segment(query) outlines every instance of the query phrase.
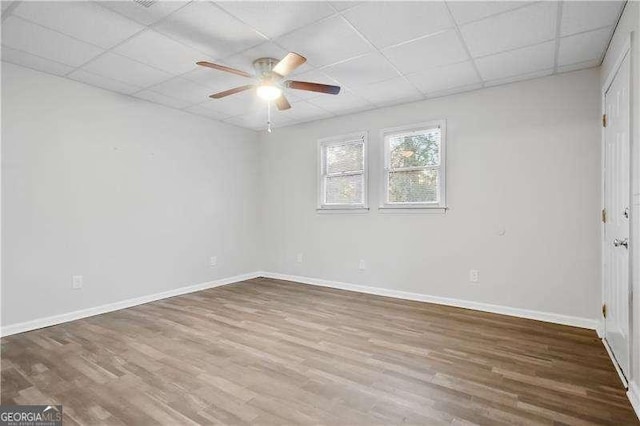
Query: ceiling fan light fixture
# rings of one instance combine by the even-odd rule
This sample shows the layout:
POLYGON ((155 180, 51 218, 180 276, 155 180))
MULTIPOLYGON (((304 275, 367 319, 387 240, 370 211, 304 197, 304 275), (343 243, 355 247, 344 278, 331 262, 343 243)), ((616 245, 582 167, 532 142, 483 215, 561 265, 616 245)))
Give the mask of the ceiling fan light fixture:
POLYGON ((279 98, 282 94, 282 89, 275 85, 271 84, 262 84, 257 87, 257 95, 261 98, 267 101, 271 101, 279 98))

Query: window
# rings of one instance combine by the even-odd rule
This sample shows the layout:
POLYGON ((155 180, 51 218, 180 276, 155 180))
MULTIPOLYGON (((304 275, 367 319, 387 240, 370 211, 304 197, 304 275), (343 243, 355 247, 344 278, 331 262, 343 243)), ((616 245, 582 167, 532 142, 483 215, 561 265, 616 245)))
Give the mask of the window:
POLYGON ((367 207, 367 170, 366 145, 367 135, 365 131, 354 134, 319 140, 320 175, 319 180, 319 209, 355 209, 367 207))
POLYGON ((431 123, 400 128, 383 130, 384 146, 384 166, 382 208, 445 208, 445 121, 431 123))

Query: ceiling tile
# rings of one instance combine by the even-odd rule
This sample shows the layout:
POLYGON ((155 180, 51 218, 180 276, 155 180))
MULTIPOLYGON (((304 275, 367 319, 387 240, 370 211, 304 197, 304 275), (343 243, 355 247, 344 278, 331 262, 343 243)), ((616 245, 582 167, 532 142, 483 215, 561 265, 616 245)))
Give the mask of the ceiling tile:
POLYGON ((68 77, 74 80, 105 89, 125 94, 130 94, 139 90, 142 88, 134 86, 115 80, 95 74, 79 69, 69 74, 68 77))
POLYGON ((113 49, 113 51, 136 60, 153 66, 168 72, 177 74, 189 71, 197 67, 196 61, 209 59, 204 54, 192 48, 177 42, 161 34, 151 30, 146 30, 113 49))
POLYGON ((591 68, 596 67, 600 65, 600 60, 598 59, 593 60, 566 65, 558 67, 557 72, 560 73, 575 71, 583 69, 591 68))
POLYGON ((358 1, 330 1, 329 3, 339 11, 343 11, 352 8, 361 4, 364 4, 364 2, 358 1))
MULTIPOLYGON (((313 70, 308 72, 295 76, 295 80, 326 84, 332 85, 336 85, 340 84, 322 72, 317 70, 313 70)), ((313 98, 324 95, 320 93, 300 90, 292 89, 288 89, 287 93, 291 94, 294 99, 301 99, 305 100, 313 98)))
POLYGON ((189 1, 157 1, 147 7, 135 1, 128 0, 126 1, 99 1, 98 3, 103 6, 115 11, 140 23, 145 25, 149 25, 154 23, 189 3, 189 1))
POLYGON ((462 26, 461 31, 472 56, 478 57, 538 43, 555 38, 557 13, 558 7, 556 2, 539 2, 539 3, 462 26))
POLYGON ((390 79, 398 76, 398 73, 383 56, 377 53, 371 53, 330 66, 321 70, 342 85, 350 87, 358 87, 381 81, 390 79))
POLYGON ((180 109, 184 108, 190 105, 190 103, 163 95, 149 90, 145 90, 136 93, 132 96, 142 99, 155 103, 159 104, 173 108, 180 109))
POLYGON ((355 93, 361 97, 378 106, 385 106, 399 103, 415 101, 423 98, 423 95, 411 84, 403 77, 397 77, 391 79, 364 86, 354 90, 355 93))
POLYGON ((238 93, 221 99, 210 99, 207 101, 198 105, 206 105, 205 107, 228 116, 236 116, 264 110, 266 113, 267 106, 266 102, 256 96, 255 90, 238 93))
POLYGON ((185 111, 217 120, 223 120, 229 117, 229 115, 213 109, 207 107, 211 103, 205 103, 203 104, 195 105, 185 109, 185 111))
POLYGON ((7 47, 2 47, 1 51, 2 61, 11 63, 29 68, 48 73, 61 76, 67 74, 75 68, 57 62, 7 47))
POLYGON ((436 92, 469 85, 474 84, 479 82, 479 78, 475 69, 472 63, 470 61, 441 67, 432 68, 419 73, 408 75, 407 78, 420 90, 428 95, 432 92, 436 92))
POLYGON ((231 55, 253 46, 263 43, 266 39, 251 28, 212 3, 204 1, 195 1, 176 12, 158 24, 154 25, 154 29, 170 37, 209 55, 213 58, 220 59, 231 55))
POLYGON ((108 52, 83 67, 84 70, 135 86, 142 87, 146 87, 158 83, 171 77, 171 75, 165 72, 140 63, 119 55, 108 52))
POLYGON ((89 43, 105 48, 109 48, 142 30, 143 26, 112 11, 104 8, 93 2, 85 1, 65 1, 53 2, 40 1, 30 2, 19 3, 12 13, 15 15, 89 43))
POLYGON ((2 0, 0 3, 1 11, 3 12, 8 9, 8 7, 14 2, 11 0, 2 0))
POLYGON ((268 37, 273 39, 293 30, 307 25, 320 19, 335 13, 333 9, 327 2, 309 1, 233 1, 219 3, 219 5, 230 13, 268 37))
MULTIPOLYGON (((249 128, 255 130, 263 130, 267 128, 267 114, 266 109, 256 111, 248 112, 238 116, 229 118, 224 120, 227 123, 242 127, 249 128)), ((278 112, 276 112, 271 116, 272 127, 280 127, 285 125, 291 120, 278 112)))
POLYGON ((479 20, 494 15, 525 6, 532 3, 530 2, 516 1, 449 1, 447 4, 456 22, 461 25, 469 22, 479 20))
POLYGON ((564 1, 563 5, 560 35, 564 36, 608 26, 614 25, 619 18, 624 1, 564 1))
POLYGON ((469 59, 468 55, 455 31, 451 30, 442 33, 423 38, 415 41, 386 49, 383 52, 400 71, 407 74, 424 70, 431 67, 441 66, 464 61, 469 59))
POLYGON ((485 57, 476 60, 476 64, 484 80, 492 80, 501 79, 517 75, 529 73, 544 69, 553 68, 554 64, 555 44, 555 40, 537 45, 485 57))
POLYGON ((496 86, 537 78, 539 78, 551 75, 553 72, 553 68, 548 69, 536 71, 536 72, 526 74, 522 74, 502 79, 494 80, 485 82, 485 87, 491 87, 496 86))
POLYGON ((560 43, 558 57, 558 65, 565 65, 592 60, 600 59, 602 56, 611 37, 612 27, 603 29, 566 37, 560 38, 560 43))
POLYGON ((205 102, 211 93, 209 89, 190 80, 179 77, 176 77, 149 88, 151 90, 158 93, 188 102, 193 104, 205 102))
POLYGON ((322 95, 308 100, 308 102, 329 112, 335 114, 346 114, 367 109, 370 109, 374 107, 371 103, 343 89, 338 95, 322 95))
POLYGON ((347 22, 339 15, 305 27, 288 34, 276 41, 277 43, 290 51, 296 52, 306 57, 312 66, 322 66, 331 64, 372 51, 371 46, 359 36, 347 22))
POLYGON ((6 46, 74 67, 79 66, 104 51, 99 48, 29 22, 17 17, 9 16, 2 24, 2 45, 6 46))
POLYGON ((450 15, 444 1, 411 2, 403 1, 396 2, 370 2, 345 12, 344 16, 370 41, 378 48, 383 48, 430 34, 433 34, 453 26, 450 15))
MULTIPOLYGON (((268 41, 245 50, 239 53, 224 59, 224 63, 229 66, 234 67, 252 74, 254 70, 253 67, 253 63, 257 58, 269 57, 277 59, 282 59, 288 52, 274 43, 268 41)), ((301 67, 304 68, 305 64, 301 67)))
POLYGON ((292 121, 305 121, 313 119, 318 119, 330 117, 332 114, 306 101, 289 99, 292 106, 291 109, 277 112, 278 116, 282 116, 292 121))
MULTIPOLYGON (((204 67, 197 67, 197 68, 181 76, 207 88, 210 90, 210 94, 219 91, 248 84, 253 80, 230 73, 204 67)), ((230 66, 231 64, 224 63, 223 65, 227 65, 230 66)))
POLYGON ((483 83, 473 83, 473 84, 456 87, 448 89, 440 90, 433 92, 428 93, 427 99, 431 99, 441 97, 450 96, 455 94, 468 92, 470 91, 477 90, 483 87, 483 83))

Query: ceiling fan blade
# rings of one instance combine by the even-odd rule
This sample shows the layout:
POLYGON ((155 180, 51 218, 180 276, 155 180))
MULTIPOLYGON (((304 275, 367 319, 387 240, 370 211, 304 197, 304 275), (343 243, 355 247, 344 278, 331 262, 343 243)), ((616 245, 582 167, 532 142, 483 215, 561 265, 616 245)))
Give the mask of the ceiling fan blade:
POLYGON ((196 63, 197 65, 214 69, 231 73, 245 77, 252 78, 254 77, 250 74, 241 70, 236 69, 217 64, 205 61, 201 61, 196 63))
POLYGON ((287 54, 284 58, 275 65, 272 71, 277 74, 284 77, 306 62, 306 58, 296 53, 291 52, 287 54))
POLYGON ((246 86, 242 86, 231 89, 225 91, 210 95, 209 97, 212 98, 217 99, 221 98, 238 93, 248 90, 249 90, 255 87, 255 85, 244 85, 246 86))
POLYGON ((277 107, 280 111, 289 109, 292 107, 291 106, 288 101, 284 95, 282 95, 278 98, 277 98, 275 102, 277 107))
POLYGON ((300 81, 287 81, 286 84, 289 88, 300 90, 310 91, 336 95, 340 92, 341 88, 338 86, 329 85, 317 83, 300 81))

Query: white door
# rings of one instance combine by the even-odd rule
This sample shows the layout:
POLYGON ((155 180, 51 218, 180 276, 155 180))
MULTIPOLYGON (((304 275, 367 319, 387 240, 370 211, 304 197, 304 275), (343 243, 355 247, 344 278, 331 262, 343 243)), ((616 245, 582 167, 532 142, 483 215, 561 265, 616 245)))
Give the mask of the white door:
POLYGON ((605 111, 606 115, 604 165, 604 203, 605 213, 604 236, 604 271, 605 339, 623 373, 628 377, 629 365, 629 313, 629 295, 630 285, 629 280, 630 192, 630 137, 629 133, 630 107, 629 103, 630 71, 629 54, 621 64, 613 81, 605 94, 605 111))

